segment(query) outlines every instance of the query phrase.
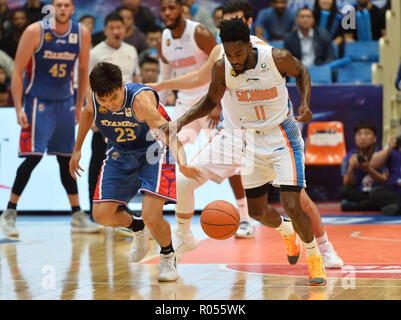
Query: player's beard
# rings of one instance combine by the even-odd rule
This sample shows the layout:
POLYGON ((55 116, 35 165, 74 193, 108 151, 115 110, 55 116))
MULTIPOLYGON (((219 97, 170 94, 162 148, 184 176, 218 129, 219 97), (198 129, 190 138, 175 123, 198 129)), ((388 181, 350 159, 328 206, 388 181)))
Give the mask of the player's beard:
POLYGON ((243 73, 247 70, 250 58, 250 55, 248 50, 247 52, 247 56, 245 60, 243 66, 242 64, 242 69, 237 71, 238 70, 234 70, 236 73, 238 75, 243 73))
POLYGON ((176 19, 173 24, 174 25, 168 26, 166 25, 167 28, 171 30, 174 30, 179 24, 181 20, 182 16, 180 13, 179 17, 178 15, 176 19))
POLYGON ((55 17, 56 22, 57 24, 61 24, 61 25, 69 23, 70 20, 72 15, 68 16, 68 17, 66 16, 65 18, 61 19, 56 16, 55 17))

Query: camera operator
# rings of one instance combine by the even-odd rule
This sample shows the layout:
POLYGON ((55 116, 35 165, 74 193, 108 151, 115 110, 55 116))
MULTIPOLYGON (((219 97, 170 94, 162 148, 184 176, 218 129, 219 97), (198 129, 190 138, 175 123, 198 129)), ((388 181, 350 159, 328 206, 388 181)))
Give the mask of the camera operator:
POLYGON ((349 151, 344 158, 341 167, 341 171, 343 178, 343 185, 340 191, 341 207, 342 211, 360 211, 379 210, 378 206, 371 199, 369 194, 373 186, 377 184, 381 184, 388 179, 386 175, 380 172, 371 166, 370 161, 375 151, 377 151, 375 146, 377 129, 375 125, 369 122, 361 121, 354 127, 356 149, 349 151))
POLYGON ((372 188, 371 194, 370 196, 371 200, 377 204, 383 215, 392 216, 401 215, 401 134, 397 138, 393 137, 390 141, 388 148, 386 148, 374 154, 371 161, 371 165, 377 169, 387 168, 388 172, 387 178, 384 182, 384 185, 372 188))

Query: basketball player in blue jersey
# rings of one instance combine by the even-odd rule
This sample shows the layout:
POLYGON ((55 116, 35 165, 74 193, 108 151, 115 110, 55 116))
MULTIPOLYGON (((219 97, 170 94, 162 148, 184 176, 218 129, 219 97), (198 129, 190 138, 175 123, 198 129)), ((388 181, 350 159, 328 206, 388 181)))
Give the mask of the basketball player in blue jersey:
MULTIPOLYGON (((130 253, 132 261, 138 262, 146 256, 149 246, 150 231, 161 247, 161 255, 159 281, 175 281, 178 277, 175 254, 172 243, 170 225, 163 217, 163 207, 165 203, 176 202, 175 165, 170 158, 168 150, 160 140, 155 140, 153 131, 170 120, 159 101, 158 93, 151 88, 138 83, 124 84, 120 68, 112 63, 101 62, 96 65, 90 75, 90 85, 93 92, 89 98, 83 113, 74 150, 70 163, 70 172, 75 180, 81 169, 79 165, 82 145, 88 132, 94 123, 108 140, 107 155, 99 174, 93 202, 93 217, 99 223, 106 226, 130 228, 134 233, 134 238, 130 253), (142 204, 142 218, 132 213, 127 207, 128 203, 139 190, 145 195, 142 204)), ((171 138, 171 143, 167 141, 182 173, 189 178, 195 178, 201 174, 197 168, 187 166, 184 148, 178 140, 171 138)), ((159 135, 161 140, 168 140, 159 135)))
POLYGON ((16 206, 33 170, 40 161, 45 152, 56 155, 60 168, 61 181, 67 193, 72 209, 71 232, 98 232, 102 227, 90 221, 80 208, 77 185, 69 174, 68 164, 73 150, 75 134, 75 121, 79 121, 87 84, 88 64, 91 36, 88 30, 80 24, 70 21, 75 8, 72 0, 53 0, 52 4, 55 10, 55 17, 51 19, 34 23, 27 27, 20 40, 16 55, 15 64, 12 76, 11 87, 16 110, 18 123, 21 129, 19 157, 26 157, 18 169, 7 209, 2 214, 0 220, 0 229, 7 236, 19 236, 15 223, 17 215, 16 206), (74 105, 73 90, 73 76, 74 64, 79 57, 79 87, 76 106, 74 105))

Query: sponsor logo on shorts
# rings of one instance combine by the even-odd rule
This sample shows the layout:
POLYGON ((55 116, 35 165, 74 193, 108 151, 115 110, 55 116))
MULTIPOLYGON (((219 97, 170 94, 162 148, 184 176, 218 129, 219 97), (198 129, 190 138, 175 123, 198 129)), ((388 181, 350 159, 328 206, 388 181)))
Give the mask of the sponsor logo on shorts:
POLYGON ((43 111, 45 109, 45 105, 43 104, 39 104, 38 106, 38 110, 41 111, 43 111))
POLYGON ((172 40, 168 39, 166 41, 166 46, 169 47, 171 43, 171 41, 172 40))

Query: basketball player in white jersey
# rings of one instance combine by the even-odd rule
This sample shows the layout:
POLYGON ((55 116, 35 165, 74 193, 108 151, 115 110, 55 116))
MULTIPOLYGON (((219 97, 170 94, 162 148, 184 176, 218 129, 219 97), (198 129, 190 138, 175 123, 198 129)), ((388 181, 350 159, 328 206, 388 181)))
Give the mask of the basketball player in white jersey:
MULTIPOLYGON (((231 130, 241 128, 241 123, 232 116, 236 114, 230 96, 227 92, 222 99, 222 109, 223 117, 222 126, 224 129, 206 146, 202 150, 198 157, 198 167, 203 168, 205 172, 202 180, 194 181, 189 180, 179 175, 177 177, 177 185, 182 186, 177 189, 178 197, 176 209, 179 212, 187 213, 191 218, 194 211, 194 190, 209 179, 219 183, 226 178, 239 167, 239 163, 228 164, 214 161, 211 167, 209 158, 212 153, 219 154, 223 154, 224 150, 228 152, 241 153, 241 144, 235 143, 235 139, 231 130)), ((314 234, 317 240, 321 254, 326 268, 340 268, 344 265, 342 259, 338 256, 328 238, 321 220, 319 211, 304 189, 301 192, 301 203, 304 210, 310 217, 314 234)), ((199 71, 186 74, 186 75, 158 83, 148 84, 158 90, 177 90, 180 88, 190 88, 205 84, 210 82, 212 69, 215 62, 223 56, 224 51, 222 45, 218 45, 213 50, 207 62, 203 65, 199 71)), ((223 6, 223 19, 227 20, 237 17, 244 20, 251 29, 252 21, 252 8, 249 2, 238 0, 230 0, 223 6)), ((266 45, 266 43, 254 36, 250 36, 252 44, 259 44, 266 45)), ((291 256, 292 246, 291 242, 286 241, 288 249, 288 255, 291 256)), ((270 205, 270 210, 275 210, 270 205)), ((241 216, 241 221, 245 218, 241 216)))
MULTIPOLYGON (((302 189, 306 187, 304 175, 304 144, 297 121, 307 123, 312 119, 312 113, 309 107, 311 87, 310 77, 306 67, 286 50, 273 48, 269 46, 250 43, 250 27, 241 19, 235 18, 228 20, 223 20, 220 26, 220 35, 224 49, 225 56, 214 65, 212 72, 212 79, 207 95, 203 98, 183 116, 170 125, 170 129, 180 131, 183 126, 208 114, 221 100, 228 89, 233 105, 236 110, 235 116, 247 134, 243 144, 243 153, 241 161, 241 173, 246 193, 250 216, 266 226, 272 227, 284 235, 294 234, 292 224, 296 232, 295 237, 295 245, 298 233, 305 247, 309 274, 309 284, 313 286, 326 285, 326 274, 322 257, 314 235, 310 218, 302 209, 300 197, 302 189), (291 219, 292 225, 283 219, 277 212, 267 205, 267 188, 269 183, 280 187, 282 205, 291 219), (295 77, 301 100, 298 117, 294 118, 288 98, 285 76, 295 77)), ((288 256, 289 263, 297 263, 300 253, 296 256, 288 256)), ((167 130, 167 124, 162 129, 167 130)))
MULTIPOLYGON (((198 23, 183 18, 182 0, 161 0, 161 16, 167 27, 162 34, 162 40, 158 50, 162 61, 161 72, 161 79, 163 80, 183 75, 189 72, 198 70, 206 61, 211 51, 216 45, 215 39, 208 29, 198 23)), ((184 143, 194 143, 201 129, 211 129, 208 136, 212 136, 220 119, 221 107, 219 106, 213 110, 211 115, 195 121, 183 129, 179 136, 180 140, 184 143)), ((188 219, 188 215, 176 211, 177 224, 176 241, 175 245, 179 258, 182 250, 190 250, 196 248, 197 244, 197 240, 193 237, 190 227, 191 219, 188 219)), ((208 86, 205 82, 202 86, 198 86, 187 90, 179 90, 174 113, 172 119, 176 119, 182 115, 203 96, 206 94, 208 86)), ((237 205, 240 212, 247 215, 247 204, 244 192, 239 175, 230 179, 230 183, 233 189, 237 201, 237 205)), ((252 236, 251 232, 248 236, 252 236)))

